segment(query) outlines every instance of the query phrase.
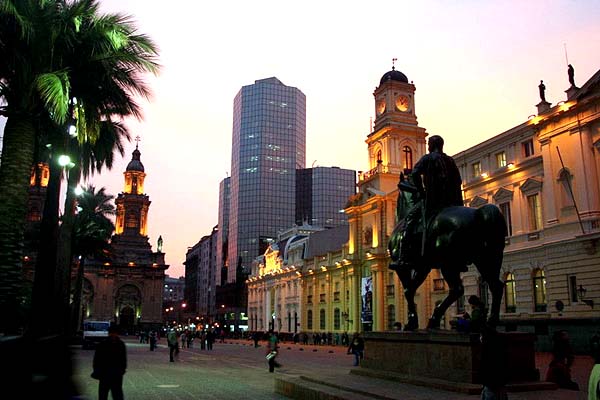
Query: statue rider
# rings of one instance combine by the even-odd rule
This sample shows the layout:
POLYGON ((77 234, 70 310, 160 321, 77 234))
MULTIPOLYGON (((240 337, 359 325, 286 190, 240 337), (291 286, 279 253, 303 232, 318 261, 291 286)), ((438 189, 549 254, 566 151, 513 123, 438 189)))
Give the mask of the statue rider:
POLYGON ((411 174, 411 179, 418 193, 418 199, 406 216, 403 234, 400 243, 400 253, 398 263, 400 269, 408 265, 422 254, 422 244, 414 245, 418 224, 423 218, 422 212, 425 212, 425 222, 429 220, 444 208, 452 206, 464 206, 461 187, 462 181, 458 168, 453 158, 443 153, 444 140, 438 135, 429 137, 428 144, 429 153, 423 156, 415 165, 411 174))

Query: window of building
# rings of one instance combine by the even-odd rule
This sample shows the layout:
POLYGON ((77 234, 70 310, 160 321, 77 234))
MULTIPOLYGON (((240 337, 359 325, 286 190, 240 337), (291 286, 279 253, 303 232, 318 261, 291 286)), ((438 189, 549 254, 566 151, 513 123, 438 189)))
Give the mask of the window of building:
POLYGON ((308 304, 312 304, 313 302, 313 295, 307 295, 307 302, 308 304))
POLYGON ((505 220, 508 230, 508 236, 512 236, 512 228, 511 213, 510 202, 505 202, 498 205, 502 214, 505 220))
POLYGON ((475 178, 480 177, 482 172, 481 167, 481 162, 477 162, 472 164, 472 176, 475 178))
POLYGON ((386 286, 386 296, 391 297, 393 297, 395 294, 395 288, 393 284, 386 286))
POLYGON ((533 274, 533 283, 534 305, 534 310, 537 312, 544 312, 547 310, 546 295, 546 280, 544 271, 541 269, 536 269, 533 274))
POLYGON ((408 146, 404 146, 403 149, 403 157, 404 155, 403 163, 403 167, 405 171, 406 172, 412 170, 413 164, 413 158, 412 149, 408 146))
POLYGON ((334 311, 334 330, 340 330, 341 323, 341 319, 340 317, 341 315, 340 310, 339 308, 335 308, 334 311))
POLYGON ((542 221, 542 217, 541 202, 539 193, 527 196, 529 216, 529 227, 531 231, 537 231, 542 229, 543 225, 542 221))
POLYGON ((514 274, 508 272, 505 277, 505 313, 512 313, 516 312, 516 300, 515 279, 514 274))
POLYGON ((496 154, 496 167, 499 168, 505 167, 507 165, 506 158, 506 153, 503 151, 496 154))
POLYGON ((313 314, 312 310, 308 310, 307 313, 307 328, 308 330, 312 330, 313 328, 313 314))
POLYGON ((378 150, 377 153, 377 160, 378 164, 380 162, 382 162, 382 154, 381 150, 378 150))
POLYGON ((530 139, 522 143, 523 155, 525 157, 529 157, 533 155, 534 154, 534 150, 533 141, 534 140, 530 139))
POLYGON ((394 327, 395 319, 396 319, 395 312, 395 307, 393 304, 389 304, 387 308, 387 329, 391 331, 394 327))
POLYGON ((326 328, 326 314, 324 309, 322 309, 321 308, 319 317, 320 327, 321 330, 325 330, 326 328))

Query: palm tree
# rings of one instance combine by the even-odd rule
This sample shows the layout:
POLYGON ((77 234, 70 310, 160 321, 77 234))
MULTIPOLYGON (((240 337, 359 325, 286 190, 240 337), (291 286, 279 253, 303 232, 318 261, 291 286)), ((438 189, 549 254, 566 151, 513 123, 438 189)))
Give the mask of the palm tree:
POLYGON ((29 0, 0 0, 0 86, 0 98, 3 102, 0 112, 7 120, 4 132, 2 158, 0 165, 0 256, 0 311, 5 317, 1 319, 0 331, 14 331, 17 322, 14 317, 22 302, 21 283, 21 260, 27 197, 27 182, 36 144, 36 116, 43 112, 51 116, 58 123, 64 122, 67 111, 65 107, 68 89, 66 73, 52 56, 58 40, 56 33, 61 28, 56 20, 57 11, 55 5, 48 2, 29 0))
POLYGON ((89 185, 78 198, 78 211, 74 218, 73 225, 73 252, 79 260, 74 291, 73 304, 73 315, 71 320, 73 331, 76 332, 81 324, 81 304, 85 257, 93 257, 98 260, 107 259, 109 250, 109 240, 114 229, 114 225, 110 219, 115 213, 115 208, 112 201, 115 197, 106 193, 104 187, 96 192, 95 187, 89 185))
MULTIPOLYGON (((26 209, 28 173, 37 141, 41 141, 38 119, 48 117, 55 123, 57 131, 61 133, 55 143, 55 149, 68 142, 64 137, 67 126, 75 117, 79 143, 94 142, 99 136, 101 122, 128 115, 141 116, 134 95, 148 96, 149 92, 141 77, 144 72, 157 73, 156 46, 146 36, 136 34, 130 18, 120 15, 99 15, 97 0, 0 0, 0 77, 0 98, 6 105, 0 108, 0 113, 8 118, 4 134, 2 161, 0 167, 0 249, 0 313, 17 307, 13 299, 18 299, 21 261, 21 247, 26 209)), ((53 280, 56 260, 49 250, 41 260, 35 275, 44 281, 53 280)), ((48 231, 56 228, 54 208, 53 204, 49 212, 48 231)), ((54 168, 54 181, 60 181, 62 170, 54 168)), ((3 322, 12 320, 4 317, 3 322)))

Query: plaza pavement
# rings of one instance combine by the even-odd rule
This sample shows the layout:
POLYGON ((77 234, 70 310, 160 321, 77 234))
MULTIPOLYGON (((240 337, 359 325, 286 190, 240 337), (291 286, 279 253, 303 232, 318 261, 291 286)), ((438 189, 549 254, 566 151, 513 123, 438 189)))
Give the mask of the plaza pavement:
MULTIPOLYGON (((275 392, 275 379, 300 380, 308 388, 314 388, 313 399, 364 399, 368 398, 417 400, 424 399, 477 400, 479 395, 468 395, 429 388, 375 379, 351 374, 353 356, 346 354, 346 348, 341 346, 321 346, 281 343, 279 361, 282 365, 274 374, 268 373, 264 340, 257 349, 251 341, 226 339, 224 343, 216 342, 212 351, 202 350, 196 345, 190 349, 182 349, 176 362, 170 364, 166 339, 160 339, 158 350, 151 352, 148 344, 140 344, 136 338, 123 338, 127 344, 129 366, 124 381, 125 398, 129 400, 176 399, 286 399, 275 392), (325 387, 319 381, 328 383, 325 387)), ((591 357, 577 356, 574 364, 573 377, 583 390, 575 392, 562 389, 545 391, 509 393, 509 400, 586 400, 587 382, 592 365, 591 357)), ((84 399, 97 399, 97 381, 90 378, 93 351, 73 347, 76 365, 74 378, 84 399)), ((541 377, 545 376, 550 357, 548 353, 539 353, 535 358, 541 377)), ((308 398, 310 391, 302 398, 308 398)))

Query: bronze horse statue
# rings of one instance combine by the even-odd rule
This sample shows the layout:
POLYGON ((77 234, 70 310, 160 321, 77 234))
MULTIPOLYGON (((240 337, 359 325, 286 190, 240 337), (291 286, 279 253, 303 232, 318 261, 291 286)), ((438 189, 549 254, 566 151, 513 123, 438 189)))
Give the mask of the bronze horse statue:
POLYGON ((479 208, 454 206, 445 208, 427 220, 425 239, 422 243, 422 235, 415 235, 418 242, 418 249, 422 249, 422 255, 410 267, 400 268, 398 264, 401 240, 403 233, 404 220, 411 207, 421 201, 417 189, 401 174, 396 214, 396 224, 388 245, 392 261, 389 268, 396 271, 403 286, 408 308, 408 320, 404 330, 418 330, 418 318, 414 297, 418 288, 425 280, 432 269, 440 269, 443 277, 449 288, 448 296, 435 308, 429 321, 428 328, 434 329, 440 327, 440 322, 447 309, 460 297, 465 293, 460 273, 466 271, 468 265, 474 264, 479 272, 483 280, 487 283, 492 295, 492 304, 487 324, 494 328, 499 320, 500 307, 505 284, 499 279, 507 233, 506 222, 498 207, 489 203, 479 208))

